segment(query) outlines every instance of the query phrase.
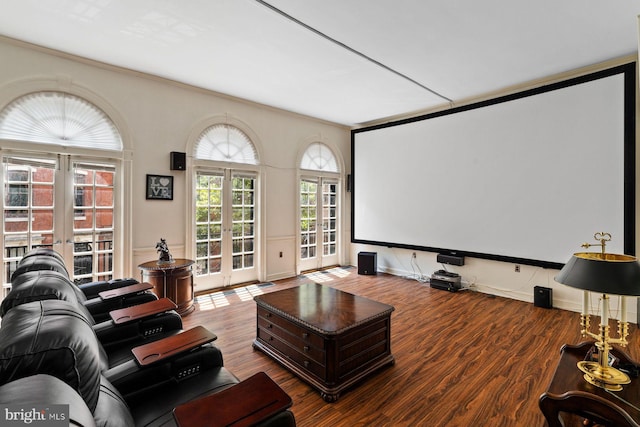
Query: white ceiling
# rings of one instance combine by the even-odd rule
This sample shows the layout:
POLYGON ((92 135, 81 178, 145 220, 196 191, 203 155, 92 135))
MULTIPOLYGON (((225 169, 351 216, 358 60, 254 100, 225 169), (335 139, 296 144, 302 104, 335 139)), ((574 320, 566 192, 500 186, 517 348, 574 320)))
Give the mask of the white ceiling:
POLYGON ((439 106, 569 70, 636 53, 638 42, 637 29, 640 0, 265 0, 0 0, 0 31, 2 35, 111 64, 159 76, 325 120, 351 126, 439 106))

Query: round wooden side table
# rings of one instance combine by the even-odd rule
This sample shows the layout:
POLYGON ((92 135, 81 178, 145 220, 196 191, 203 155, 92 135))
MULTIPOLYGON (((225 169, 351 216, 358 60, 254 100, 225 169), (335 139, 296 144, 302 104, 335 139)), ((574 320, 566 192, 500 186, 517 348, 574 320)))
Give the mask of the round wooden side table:
POLYGON ((182 316, 189 314, 195 309, 194 302, 193 277, 191 266, 195 261, 187 259, 174 259, 173 262, 169 262, 149 261, 141 264, 137 267, 141 270, 142 281, 152 284, 154 288, 153 292, 160 298, 166 297, 172 300, 178 307, 176 311, 182 316))

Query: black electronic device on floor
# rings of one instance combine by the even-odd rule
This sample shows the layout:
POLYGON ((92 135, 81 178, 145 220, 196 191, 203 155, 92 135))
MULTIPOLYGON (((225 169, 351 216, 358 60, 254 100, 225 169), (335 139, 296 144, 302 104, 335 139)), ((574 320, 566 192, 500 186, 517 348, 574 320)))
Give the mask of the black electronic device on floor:
POLYGON ((430 282, 430 287, 438 289, 445 290, 451 292, 456 292, 461 289, 461 277, 459 274, 442 270, 438 270, 431 275, 430 282))

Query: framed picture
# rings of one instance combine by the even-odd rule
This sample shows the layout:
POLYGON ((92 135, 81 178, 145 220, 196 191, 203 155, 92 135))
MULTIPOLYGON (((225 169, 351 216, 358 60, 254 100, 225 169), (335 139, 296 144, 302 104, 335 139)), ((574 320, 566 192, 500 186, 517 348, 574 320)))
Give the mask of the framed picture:
POLYGON ((173 176, 154 175, 146 174, 146 199, 169 200, 173 200, 173 176))

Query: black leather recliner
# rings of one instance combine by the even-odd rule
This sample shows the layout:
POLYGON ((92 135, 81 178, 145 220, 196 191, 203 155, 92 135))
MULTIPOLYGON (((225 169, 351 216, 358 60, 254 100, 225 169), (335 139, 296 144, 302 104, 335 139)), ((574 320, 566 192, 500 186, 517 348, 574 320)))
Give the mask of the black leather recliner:
POLYGON ((112 319, 99 322, 95 321, 87 306, 77 300, 84 295, 69 281, 61 274, 55 271, 43 270, 26 272, 19 276, 9 292, 0 305, 0 317, 4 318, 11 309, 29 302, 53 299, 66 301, 75 305, 77 310, 93 328, 102 347, 101 351, 104 367, 111 367, 132 359, 130 348, 175 334, 181 331, 183 326, 181 317, 173 310, 153 314, 140 320, 118 324, 112 319))
MULTIPOLYGON (((25 304, 12 308, 3 319, 0 329, 0 385, 15 390, 23 390, 24 383, 16 381, 40 374, 50 375, 63 381, 81 397, 91 414, 97 426, 154 426, 175 425, 172 414, 173 408, 197 398, 215 393, 238 383, 238 379, 222 366, 221 360, 216 360, 216 349, 206 344, 176 354, 167 359, 145 366, 133 361, 119 366, 114 369, 102 369, 100 347, 93 330, 83 315, 69 302, 57 300, 44 300, 25 304)), ((260 424, 266 426, 295 426, 295 419, 290 411, 284 410, 260 424)), ((59 394, 66 395, 69 391, 54 385, 59 394)), ((7 402, 3 388, 0 392, 0 401, 7 402)), ((38 377, 37 381, 56 382, 38 377)), ((69 403, 75 398, 69 396, 69 403)))
POLYGON ((22 277, 25 273, 40 271, 55 272, 69 281, 77 290, 77 299, 88 308, 94 318, 97 322, 108 320, 109 312, 113 310, 156 300, 157 296, 153 292, 146 290, 141 290, 115 298, 104 300, 99 296, 101 292, 127 287, 138 283, 137 279, 129 278, 116 279, 105 281, 100 281, 77 285, 71 281, 63 259, 57 251, 47 248, 36 248, 25 254, 18 264, 11 277, 11 283, 12 287, 29 280, 22 277))
MULTIPOLYGON (((65 405, 68 409, 68 426, 96 427, 96 423, 91 412, 84 401, 74 389, 59 379, 49 375, 40 374, 32 376, 25 377, 0 386, 0 405, 20 405, 21 409, 34 411, 39 413, 43 411, 48 414, 47 410, 54 405, 65 405)), ((8 418, 6 415, 0 419, 8 418)))

